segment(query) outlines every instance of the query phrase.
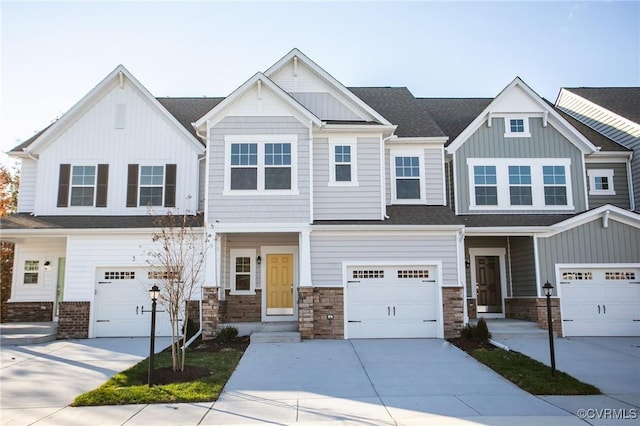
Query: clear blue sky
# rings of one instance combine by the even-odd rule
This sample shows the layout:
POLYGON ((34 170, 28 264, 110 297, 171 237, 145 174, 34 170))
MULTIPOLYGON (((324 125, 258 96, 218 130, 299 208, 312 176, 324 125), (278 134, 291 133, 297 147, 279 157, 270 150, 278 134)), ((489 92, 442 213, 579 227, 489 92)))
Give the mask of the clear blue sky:
POLYGON ((225 96, 258 71, 263 71, 296 46, 346 86, 406 86, 419 97, 493 97, 517 75, 524 79, 535 91, 553 102, 561 87, 596 86, 640 86, 640 2, 567 2, 271 2, 38 2, 1 0, 2 81, 1 92, 1 151, 7 151, 65 112, 119 64, 125 65, 155 96, 225 96))

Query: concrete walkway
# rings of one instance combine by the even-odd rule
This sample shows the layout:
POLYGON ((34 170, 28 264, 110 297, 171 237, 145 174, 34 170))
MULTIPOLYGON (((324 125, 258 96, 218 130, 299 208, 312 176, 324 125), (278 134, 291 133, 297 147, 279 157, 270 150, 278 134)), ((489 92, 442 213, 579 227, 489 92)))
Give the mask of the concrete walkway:
POLYGON ((310 341, 288 344, 251 343, 217 403, 136 405, 101 407, 66 407, 77 394, 96 387, 108 377, 145 357, 149 339, 93 339, 78 341, 59 341, 37 346, 2 348, 1 393, 1 425, 143 425, 302 424, 479 425, 543 425, 632 424, 628 420, 608 421, 588 418, 586 423, 566 408, 569 400, 577 408, 597 408, 599 402, 587 397, 576 397, 558 404, 552 397, 540 398, 526 393, 443 340, 433 339, 398 340, 310 341))

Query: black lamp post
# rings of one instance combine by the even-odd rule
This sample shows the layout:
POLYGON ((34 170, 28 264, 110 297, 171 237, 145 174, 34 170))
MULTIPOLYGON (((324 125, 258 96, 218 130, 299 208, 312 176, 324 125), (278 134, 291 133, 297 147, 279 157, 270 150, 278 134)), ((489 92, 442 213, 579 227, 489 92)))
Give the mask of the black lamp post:
POLYGON ((160 290, 157 285, 153 285, 149 292, 152 301, 151 318, 150 347, 149 363, 148 374, 148 387, 151 387, 153 383, 154 359, 155 347, 155 334, 156 312, 157 300, 160 294, 160 290))
POLYGON ((551 308, 551 304, 550 300, 552 292, 554 287, 547 281, 542 287, 544 291, 546 297, 548 326, 549 340, 550 354, 551 368, 552 376, 555 377, 556 368, 555 367, 555 354, 554 347, 553 330, 551 308))

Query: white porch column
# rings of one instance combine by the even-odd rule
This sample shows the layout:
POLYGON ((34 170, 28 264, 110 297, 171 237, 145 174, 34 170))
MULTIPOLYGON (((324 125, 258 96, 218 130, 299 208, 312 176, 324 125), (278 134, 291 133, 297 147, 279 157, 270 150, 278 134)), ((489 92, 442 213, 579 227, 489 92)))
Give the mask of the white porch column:
POLYGON ((312 287, 311 268, 310 245, 310 229, 305 229, 299 233, 299 260, 300 280, 299 287, 312 287))
POLYGON ((209 287, 219 287, 218 272, 218 265, 219 243, 220 235, 212 231, 210 234, 209 246, 206 253, 205 272, 205 279, 204 286, 209 287))

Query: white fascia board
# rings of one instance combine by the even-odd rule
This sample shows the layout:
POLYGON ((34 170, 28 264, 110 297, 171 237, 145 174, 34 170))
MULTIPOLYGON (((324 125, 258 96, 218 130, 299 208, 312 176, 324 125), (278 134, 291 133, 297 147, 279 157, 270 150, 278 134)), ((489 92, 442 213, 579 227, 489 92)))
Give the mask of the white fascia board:
POLYGON ((258 72, 234 91, 227 97, 219 103, 211 110, 193 124, 194 128, 199 128, 233 103, 256 84, 260 81, 287 104, 296 111, 312 122, 317 126, 321 126, 322 122, 319 118, 301 104, 262 73, 258 72))
POLYGON ((640 214, 629 211, 610 204, 607 204, 565 220, 549 227, 549 231, 542 236, 547 237, 555 235, 576 227, 601 218, 606 214, 608 214, 610 220, 614 220, 633 227, 640 228, 640 214))
MULTIPOLYGON (((598 151, 598 148, 572 126, 556 111, 550 106, 534 91, 517 76, 510 84, 506 86, 476 118, 465 128, 447 148, 448 153, 453 153, 490 117, 490 113, 494 112, 492 107, 503 97, 516 86, 520 87, 530 98, 544 110, 548 112, 552 123, 572 143, 584 153, 587 154, 598 151)), ((508 114, 508 111, 496 111, 496 113, 504 114, 508 114)))
POLYGON ((449 139, 448 135, 444 137, 398 137, 388 141, 386 145, 393 146, 401 144, 420 145, 444 145, 449 139))
POLYGON ((270 76, 277 72, 291 60, 296 57, 303 62, 315 72, 333 86, 340 92, 382 124, 390 125, 392 124, 388 121, 380 114, 346 88, 346 87, 318 65, 296 48, 294 48, 287 54, 263 73, 267 76, 270 76))
POLYGON ((124 79, 128 80, 170 123, 174 125, 191 144, 198 153, 205 153, 205 146, 188 131, 176 119, 123 65, 119 65, 79 101, 59 119, 55 122, 39 137, 32 143, 23 150, 28 153, 35 153, 52 142, 53 138, 60 130, 70 125, 77 119, 81 117, 84 109, 88 106, 95 104, 113 84, 124 84, 124 79))
POLYGON ((217 223, 213 224, 213 231, 217 233, 266 233, 287 232, 298 233, 310 229, 310 225, 307 223, 288 223, 217 223))
MULTIPOLYGON (((77 235, 132 234, 149 234, 161 231, 163 228, 84 228, 80 229, 66 228, 61 228, 45 229, 42 228, 38 229, 6 229, 2 230, 2 238, 39 237, 44 238, 77 235)), ((186 232, 191 233, 196 233, 204 231, 205 227, 192 227, 186 232)))
POLYGON ((407 231, 414 232, 422 232, 432 234, 442 233, 445 234, 454 234, 464 229, 464 225, 326 225, 316 224, 311 226, 313 232, 341 234, 354 233, 362 233, 360 232, 370 233, 374 231, 385 232, 399 232, 406 233, 407 231))
POLYGON ((465 236, 494 236, 498 235, 511 236, 531 236, 549 232, 550 227, 546 226, 530 226, 528 227, 523 226, 519 227, 465 227, 465 236))
POLYGON ((590 163, 625 163, 630 160, 633 156, 633 151, 599 151, 589 155, 585 157, 585 162, 589 164, 590 163))
POLYGON ((390 136, 396 129, 398 125, 374 124, 369 125, 361 124, 323 124, 322 127, 314 133, 316 137, 325 133, 347 133, 351 132, 372 133, 382 133, 390 136))

